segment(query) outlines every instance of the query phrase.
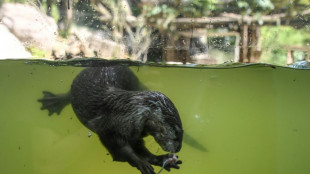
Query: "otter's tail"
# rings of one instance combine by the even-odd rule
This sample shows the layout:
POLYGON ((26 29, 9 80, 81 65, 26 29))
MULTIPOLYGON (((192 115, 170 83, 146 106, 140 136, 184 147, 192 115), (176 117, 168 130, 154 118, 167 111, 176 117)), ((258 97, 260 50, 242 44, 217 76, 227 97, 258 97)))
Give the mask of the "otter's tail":
POLYGON ((49 112, 48 116, 49 115, 50 117, 53 113, 57 113, 58 116, 62 110, 66 105, 70 104, 71 100, 70 101, 71 95, 71 93, 69 92, 66 94, 62 94, 56 95, 52 93, 47 91, 43 91, 44 97, 40 99, 38 99, 38 102, 41 102, 42 104, 41 110, 47 109, 49 112))

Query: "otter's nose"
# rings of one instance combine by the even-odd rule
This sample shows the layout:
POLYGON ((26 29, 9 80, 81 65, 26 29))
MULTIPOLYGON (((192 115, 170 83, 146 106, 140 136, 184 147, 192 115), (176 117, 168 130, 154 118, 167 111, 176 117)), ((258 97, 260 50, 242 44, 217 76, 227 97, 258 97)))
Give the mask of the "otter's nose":
POLYGON ((179 152, 181 149, 182 145, 180 144, 176 146, 176 152, 179 152))

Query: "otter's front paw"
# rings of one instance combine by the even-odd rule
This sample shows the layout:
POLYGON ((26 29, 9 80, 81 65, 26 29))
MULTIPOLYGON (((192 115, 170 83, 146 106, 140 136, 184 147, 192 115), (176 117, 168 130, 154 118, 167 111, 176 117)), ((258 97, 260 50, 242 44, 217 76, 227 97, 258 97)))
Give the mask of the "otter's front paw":
POLYGON ((163 164, 165 169, 168 171, 170 171, 171 168, 179 169, 180 167, 177 165, 182 164, 182 161, 180 160, 178 160, 178 156, 174 154, 168 154, 166 159, 164 160, 164 164, 163 164))
POLYGON ((153 167, 149 163, 145 161, 142 161, 138 163, 137 166, 138 170, 142 171, 141 172, 141 174, 155 174, 153 167))

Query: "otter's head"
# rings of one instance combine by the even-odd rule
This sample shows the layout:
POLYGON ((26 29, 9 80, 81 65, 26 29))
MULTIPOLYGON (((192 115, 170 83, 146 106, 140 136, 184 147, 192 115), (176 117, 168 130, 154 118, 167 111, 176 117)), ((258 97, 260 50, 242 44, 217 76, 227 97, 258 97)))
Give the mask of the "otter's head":
POLYGON ((157 132, 153 135, 156 141, 162 148, 164 150, 168 152, 173 153, 179 152, 182 146, 183 132, 183 130, 177 126, 167 125, 162 125, 159 132, 157 132))
POLYGON ((173 153, 179 152, 182 146, 183 134, 182 124, 180 119, 179 114, 176 108, 169 98, 163 94, 158 92, 152 92, 155 97, 148 101, 148 104, 152 107, 150 107, 152 111, 150 119, 146 123, 146 128, 147 132, 153 136, 157 143, 161 146, 163 150, 173 153))

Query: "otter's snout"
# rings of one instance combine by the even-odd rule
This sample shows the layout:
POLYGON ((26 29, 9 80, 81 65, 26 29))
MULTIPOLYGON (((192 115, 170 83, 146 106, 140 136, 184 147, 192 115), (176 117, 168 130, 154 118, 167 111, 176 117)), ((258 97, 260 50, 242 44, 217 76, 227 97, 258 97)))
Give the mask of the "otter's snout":
POLYGON ((174 150, 175 148, 174 152, 171 153, 176 153, 180 151, 182 146, 183 145, 179 142, 174 142, 174 150))
POLYGON ((176 152, 173 153, 175 153, 179 152, 181 149, 182 145, 180 144, 176 146, 176 152))

